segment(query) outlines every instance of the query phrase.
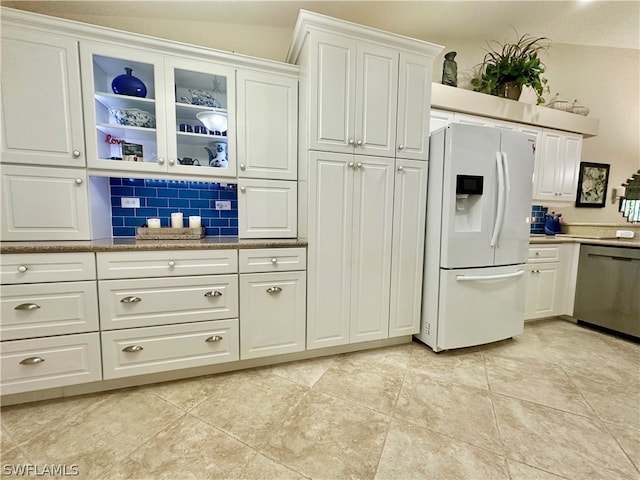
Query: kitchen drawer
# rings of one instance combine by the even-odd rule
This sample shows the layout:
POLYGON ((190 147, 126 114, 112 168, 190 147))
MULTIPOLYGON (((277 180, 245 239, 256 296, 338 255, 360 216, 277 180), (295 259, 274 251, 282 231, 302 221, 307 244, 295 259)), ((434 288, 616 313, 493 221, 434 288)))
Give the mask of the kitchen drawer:
POLYGON ((225 249, 221 250, 183 250, 108 252, 97 252, 97 259, 98 279, 138 278, 155 277, 170 277, 192 275, 206 275, 232 273, 237 273, 237 249, 225 249))
POLYGON ((0 301, 1 306, 0 329, 0 335, 1 341, 96 331, 98 330, 98 306, 96 285, 94 281, 40 284, 16 285, 4 285, 0 288, 1 292, 0 301))
POLYGON ((3 394, 11 394, 49 388, 59 387, 101 380, 101 361, 99 333, 94 333, 81 334, 2 342, 1 365, 0 370, 2 379, 0 383, 3 394))
POLYGON ((239 328, 237 319, 225 320, 114 331, 102 332, 103 364, 104 378, 109 379, 188 368, 239 360, 239 328))
POLYGON ((76 252, 74 253, 10 254, 0 255, 0 279, 2 284, 13 284, 92 280, 96 279, 96 271, 94 254, 90 252, 76 252))
POLYGON ((106 330, 222 319, 238 317, 238 281, 237 274, 207 276, 116 280, 99 280, 98 285, 100 304, 100 315, 101 329, 106 330))
POLYGON ((279 271, 306 270, 306 248, 271 248, 269 249, 241 249, 239 252, 239 269, 240 273, 259 273, 279 271))
POLYGON ((560 260, 560 246, 530 246, 529 250, 527 263, 549 262, 558 261, 560 260))

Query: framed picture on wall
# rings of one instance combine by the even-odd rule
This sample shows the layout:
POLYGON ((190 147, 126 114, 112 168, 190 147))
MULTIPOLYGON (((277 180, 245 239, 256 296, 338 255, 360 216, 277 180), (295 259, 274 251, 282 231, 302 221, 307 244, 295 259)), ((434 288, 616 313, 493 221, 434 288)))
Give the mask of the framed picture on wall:
POLYGON ((603 208, 605 205, 610 165, 597 163, 585 162, 580 162, 577 194, 575 206, 580 207, 603 208))

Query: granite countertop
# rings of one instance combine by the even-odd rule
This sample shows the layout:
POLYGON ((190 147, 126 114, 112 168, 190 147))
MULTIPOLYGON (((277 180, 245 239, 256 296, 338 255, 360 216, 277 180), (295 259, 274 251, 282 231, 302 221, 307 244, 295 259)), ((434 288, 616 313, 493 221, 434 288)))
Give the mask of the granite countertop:
POLYGON ((640 248, 640 240, 637 236, 631 239, 620 238, 601 236, 558 234, 556 235, 532 234, 530 237, 530 244, 561 243, 574 243, 598 245, 609 246, 640 248))
POLYGON ((83 252, 128 251, 181 250, 229 249, 277 248, 290 247, 307 247, 307 241, 298 239, 240 239, 236 237, 207 237, 197 240, 140 240, 130 237, 122 237, 120 238, 108 238, 89 241, 36 241, 14 242, 0 242, 0 253, 6 254, 13 253, 50 253, 83 252))

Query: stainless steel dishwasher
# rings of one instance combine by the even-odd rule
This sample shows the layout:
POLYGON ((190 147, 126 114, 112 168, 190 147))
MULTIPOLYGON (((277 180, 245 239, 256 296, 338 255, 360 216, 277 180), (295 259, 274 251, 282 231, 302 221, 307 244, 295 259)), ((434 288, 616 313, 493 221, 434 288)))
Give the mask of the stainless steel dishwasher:
POLYGON ((579 321, 608 328, 614 331, 640 338, 640 249, 620 247, 587 245, 582 244, 580 251, 574 311, 574 315, 579 321))

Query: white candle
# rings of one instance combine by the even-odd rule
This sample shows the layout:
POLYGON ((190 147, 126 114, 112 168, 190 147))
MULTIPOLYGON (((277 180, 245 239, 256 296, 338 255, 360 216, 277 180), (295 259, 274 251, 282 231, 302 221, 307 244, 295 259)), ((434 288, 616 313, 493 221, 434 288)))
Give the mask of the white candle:
POLYGON ((176 213, 171 213, 171 226, 174 228, 182 228, 184 227, 183 218, 183 214, 180 212, 174 212, 176 213))
POLYGON ((148 228, 160 228, 161 226, 161 222, 159 218, 148 218, 147 220, 147 224, 148 228))
POLYGON ((189 228, 201 228, 201 217, 199 216, 189 216, 189 228))

